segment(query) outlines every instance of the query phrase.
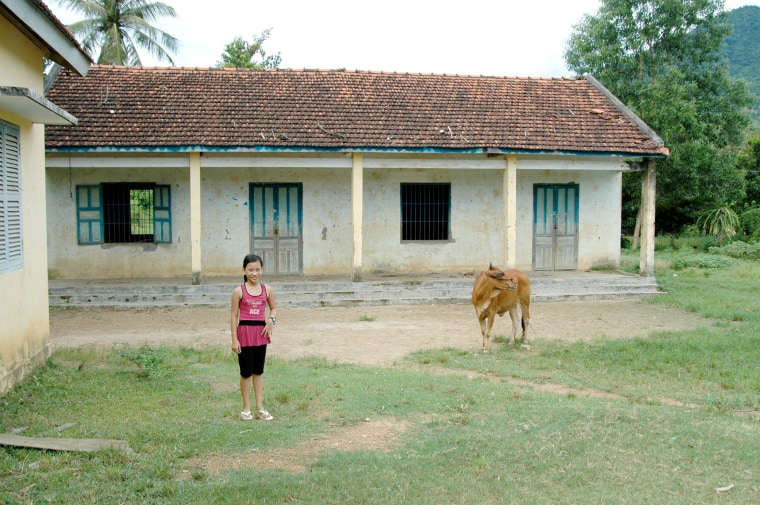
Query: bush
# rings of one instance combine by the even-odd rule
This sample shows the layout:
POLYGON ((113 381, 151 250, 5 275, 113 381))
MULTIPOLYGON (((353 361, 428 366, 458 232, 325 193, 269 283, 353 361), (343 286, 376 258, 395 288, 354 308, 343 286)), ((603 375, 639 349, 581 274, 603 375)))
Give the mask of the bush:
POLYGON ((743 212, 740 216, 742 229, 750 241, 757 241, 760 237, 760 207, 743 212))
POLYGON ((673 269, 680 270, 688 268, 713 269, 719 269, 727 267, 732 263, 728 258, 719 255, 698 253, 679 258, 673 261, 673 269))
POLYGON ((717 242, 720 247, 724 238, 734 237, 741 226, 740 218, 734 210, 728 205, 724 205, 710 211, 698 219, 696 224, 701 230, 704 235, 708 235, 716 237, 717 242))
POLYGON ((169 357, 169 350, 166 348, 154 348, 147 345, 144 345, 137 349, 133 349, 129 344, 122 344, 114 349, 114 354, 126 361, 136 365, 138 369, 137 376, 141 378, 149 378, 160 377, 168 372, 166 365, 169 357))
POLYGON ((711 247, 709 251, 711 253, 740 259, 760 261, 760 242, 750 244, 740 241, 735 241, 722 247, 711 247))

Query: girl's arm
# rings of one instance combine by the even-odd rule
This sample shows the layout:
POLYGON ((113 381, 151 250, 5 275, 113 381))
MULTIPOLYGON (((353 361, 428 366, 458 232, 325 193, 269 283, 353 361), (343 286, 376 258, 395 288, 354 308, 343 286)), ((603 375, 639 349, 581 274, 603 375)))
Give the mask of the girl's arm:
POLYGON ((240 344, 237 338, 237 329, 239 320, 240 302, 242 295, 242 290, 240 286, 238 286, 233 291, 231 299, 231 316, 230 320, 231 336, 231 347, 234 352, 240 353, 240 344))
POLYGON ((276 299, 275 294, 273 288, 269 285, 266 286, 267 294, 267 303, 269 307, 269 317, 273 317, 276 318, 277 308, 276 299))
POLYGON ((276 299, 274 291, 270 285, 266 285, 267 299, 267 304, 269 308, 269 314, 266 320, 264 331, 265 334, 271 336, 274 324, 271 318, 275 318, 276 320, 277 308, 276 299))

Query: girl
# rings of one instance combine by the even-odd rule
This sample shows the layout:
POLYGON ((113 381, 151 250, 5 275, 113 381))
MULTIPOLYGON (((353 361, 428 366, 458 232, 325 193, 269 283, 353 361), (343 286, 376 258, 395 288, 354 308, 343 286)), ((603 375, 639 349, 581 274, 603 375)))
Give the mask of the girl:
POLYGON ((263 377, 267 346, 271 341, 271 336, 276 320, 277 309, 274 292, 271 287, 260 282, 263 266, 263 259, 259 255, 249 254, 243 260, 244 283, 233 290, 231 302, 231 325, 232 351, 237 353, 240 371, 240 387, 243 403, 242 419, 249 420, 254 418, 267 421, 274 419, 263 407, 263 377), (255 400, 255 413, 251 414, 250 401, 251 381, 253 385, 255 400), (265 316, 267 305, 269 309, 269 317, 265 316))

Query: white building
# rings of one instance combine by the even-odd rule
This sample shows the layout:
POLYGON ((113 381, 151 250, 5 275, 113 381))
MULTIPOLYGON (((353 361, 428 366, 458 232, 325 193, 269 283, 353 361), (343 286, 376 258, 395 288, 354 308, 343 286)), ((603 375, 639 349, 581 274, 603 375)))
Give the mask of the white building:
POLYGON ((528 270, 585 270, 597 265, 618 266, 620 259, 622 174, 636 166, 645 166, 642 275, 653 275, 654 199, 654 160, 668 155, 661 139, 594 79, 530 79, 338 71, 93 67, 86 78, 61 71, 48 96, 77 115, 80 125, 49 127, 47 139, 47 186, 49 270, 51 278, 97 278, 186 276, 196 284, 205 276, 237 274, 245 253, 261 253, 268 275, 346 274, 359 281, 363 272, 449 272, 481 270, 490 263, 528 270))
POLYGON ((42 2, 35 0, 0 0, 0 394, 4 393, 33 368, 45 362, 50 353, 49 336, 46 213, 44 124, 76 125, 76 118, 44 97, 43 66, 45 57, 81 75, 87 74, 90 60, 70 33, 42 2))

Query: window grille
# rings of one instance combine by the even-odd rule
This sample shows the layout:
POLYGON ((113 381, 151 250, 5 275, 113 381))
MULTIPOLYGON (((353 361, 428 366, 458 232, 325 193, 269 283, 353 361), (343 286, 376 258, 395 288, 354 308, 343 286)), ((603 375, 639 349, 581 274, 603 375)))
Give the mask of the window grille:
POLYGON ((87 185, 77 186, 78 234, 79 244, 113 243, 137 243, 142 242, 171 243, 170 187, 166 185, 157 185, 150 183, 104 183, 100 185, 87 185))
POLYGON ((451 187, 449 183, 401 183, 401 241, 448 241, 450 236, 450 203, 451 187))
POLYGON ((21 213, 21 184, 20 161, 20 131, 18 127, 0 120, 0 273, 15 270, 23 267, 23 240, 21 213))

